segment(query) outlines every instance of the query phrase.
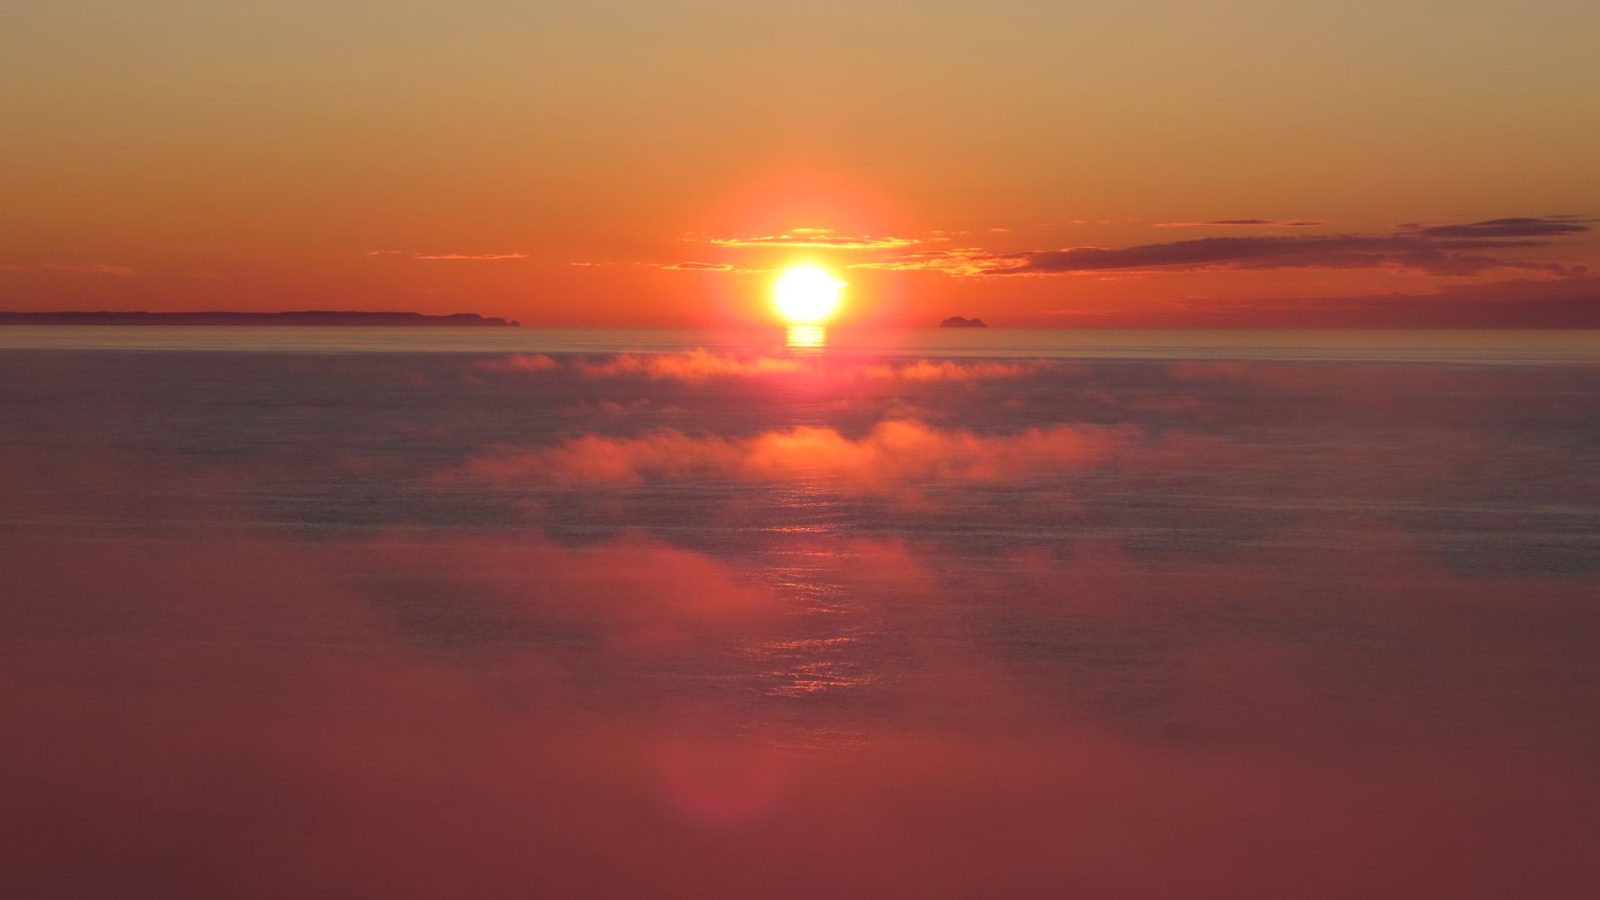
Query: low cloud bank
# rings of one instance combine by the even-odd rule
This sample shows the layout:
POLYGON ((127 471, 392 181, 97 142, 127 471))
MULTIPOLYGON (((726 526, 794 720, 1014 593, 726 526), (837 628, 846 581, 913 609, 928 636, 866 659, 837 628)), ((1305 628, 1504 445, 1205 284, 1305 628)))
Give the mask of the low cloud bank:
POLYGON ((822 478, 846 490, 887 492, 909 484, 954 483, 996 484, 1105 464, 1142 435, 1132 427, 1061 426, 996 436, 935 428, 916 421, 886 421, 857 439, 830 428, 802 427, 768 432, 744 439, 666 431, 635 437, 585 435, 548 447, 526 449, 504 448, 478 456, 447 475, 494 483, 518 481, 571 484, 635 484, 670 478, 714 478, 754 482, 822 478))

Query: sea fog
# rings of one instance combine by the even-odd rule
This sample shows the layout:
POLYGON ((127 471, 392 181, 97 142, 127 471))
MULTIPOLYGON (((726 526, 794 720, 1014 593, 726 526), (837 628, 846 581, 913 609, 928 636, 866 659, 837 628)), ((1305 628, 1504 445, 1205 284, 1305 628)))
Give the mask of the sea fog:
POLYGON ((0 350, 0 713, 11 737, 0 749, 0 884, 10 896, 375 897, 649 896, 1578 897, 1600 892, 1600 784, 1591 774, 1600 730, 1600 374, 1583 343, 1459 343, 1442 360, 1346 335, 1269 351, 1023 348, 929 342, 907 348, 690 344, 619 353, 558 341, 542 349, 301 346, 39 350, 37 331, 0 350))

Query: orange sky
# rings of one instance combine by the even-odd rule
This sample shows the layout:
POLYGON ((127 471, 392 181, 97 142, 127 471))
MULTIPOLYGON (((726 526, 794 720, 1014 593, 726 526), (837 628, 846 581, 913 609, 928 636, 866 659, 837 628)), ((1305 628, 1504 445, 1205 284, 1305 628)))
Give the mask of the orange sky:
POLYGON ((547 325, 716 325, 767 321, 771 270, 802 259, 828 265, 850 284, 843 321, 928 325, 949 314, 978 315, 996 325, 1599 325, 1600 67, 1591 45, 1600 6, 1576 0, 1493 4, 1409 0, 1324 4, 1140 2, 1078 5, 935 0, 915 5, 825 0, 787 7, 731 1, 532 4, 507 2, 285 2, 258 9, 192 2, 58 2, 11 11, 0 39, 0 309, 399 309, 478 312, 547 325))

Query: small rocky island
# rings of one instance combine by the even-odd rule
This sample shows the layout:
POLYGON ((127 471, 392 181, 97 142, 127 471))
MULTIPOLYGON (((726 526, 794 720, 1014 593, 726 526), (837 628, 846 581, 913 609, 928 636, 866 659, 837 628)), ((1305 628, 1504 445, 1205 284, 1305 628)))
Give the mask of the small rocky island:
POLYGON ((983 328, 988 327, 985 322, 978 318, 966 318, 959 316, 952 316, 941 321, 939 327, 944 328, 983 328))

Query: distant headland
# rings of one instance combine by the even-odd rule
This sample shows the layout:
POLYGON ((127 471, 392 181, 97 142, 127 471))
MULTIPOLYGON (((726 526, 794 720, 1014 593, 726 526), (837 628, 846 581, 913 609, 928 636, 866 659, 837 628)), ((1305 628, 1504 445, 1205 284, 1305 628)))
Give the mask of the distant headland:
POLYGON ((952 316, 941 321, 938 327, 945 328, 982 328, 989 327, 979 318, 966 318, 959 316, 952 316))
POLYGON ((472 313, 433 315, 411 312, 379 312, 308 310, 279 312, 154 312, 138 311, 0 312, 0 325, 119 325, 142 326, 179 325, 279 326, 520 327, 519 322, 498 317, 487 317, 472 313))

